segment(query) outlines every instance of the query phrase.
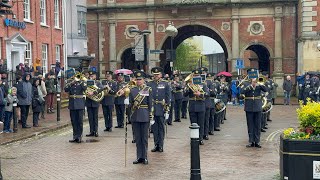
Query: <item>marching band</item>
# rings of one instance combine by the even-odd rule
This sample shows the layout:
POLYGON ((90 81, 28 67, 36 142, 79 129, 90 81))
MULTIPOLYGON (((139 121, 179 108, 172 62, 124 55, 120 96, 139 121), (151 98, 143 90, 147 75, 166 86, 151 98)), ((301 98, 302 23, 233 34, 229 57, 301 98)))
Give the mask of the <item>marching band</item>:
MULTIPOLYGON (((65 90, 69 95, 69 105, 70 113, 73 129, 73 138, 70 142, 81 143, 83 127, 83 118, 85 106, 86 106, 90 127, 90 133, 85 136, 98 136, 98 113, 99 103, 102 107, 105 123, 105 127, 104 131, 111 132, 113 127, 112 118, 113 107, 116 111, 117 125, 115 128, 123 128, 128 124, 132 124, 133 139, 132 143, 136 143, 137 153, 137 158, 132 164, 148 164, 147 154, 148 144, 148 134, 152 131, 154 140, 154 147, 151 152, 164 152, 164 140, 166 132, 166 125, 172 125, 172 118, 174 118, 174 122, 179 123, 182 119, 186 119, 188 114, 191 123, 197 123, 200 127, 200 145, 204 145, 204 140, 209 140, 209 135, 214 135, 214 131, 220 131, 220 125, 226 121, 228 97, 230 87, 225 74, 217 75, 208 72, 208 68, 202 67, 194 70, 188 76, 183 78, 181 74, 173 74, 172 79, 165 75, 161 67, 153 67, 150 76, 139 70, 133 71, 132 76, 126 79, 126 74, 120 72, 114 75, 112 71, 105 71, 105 78, 100 81, 96 80, 96 72, 90 70, 87 74, 75 73, 69 77, 70 82, 66 85, 65 90), (116 80, 111 79, 115 76, 116 80)), ((260 133, 267 129, 267 121, 271 121, 270 116, 270 112, 273 102, 272 90, 278 86, 267 74, 261 74, 256 77, 248 77, 241 81, 237 87, 241 89, 242 97, 245 103, 244 110, 246 113, 248 129, 249 143, 246 147, 256 147, 261 148, 260 141, 260 133)), ((254 71, 259 74, 258 70, 250 69, 247 72, 254 71)))

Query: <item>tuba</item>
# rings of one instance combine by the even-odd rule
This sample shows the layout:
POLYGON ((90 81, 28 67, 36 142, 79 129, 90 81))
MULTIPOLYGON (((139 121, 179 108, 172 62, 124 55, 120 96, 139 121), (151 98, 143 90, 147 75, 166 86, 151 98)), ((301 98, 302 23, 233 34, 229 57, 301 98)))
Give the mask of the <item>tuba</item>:
POLYGON ((99 102, 104 98, 104 91, 103 91, 99 93, 96 92, 99 90, 99 89, 100 88, 95 85, 92 86, 87 86, 87 90, 85 92, 86 97, 94 101, 99 102), (93 94, 91 95, 89 95, 89 92, 93 92, 93 94))

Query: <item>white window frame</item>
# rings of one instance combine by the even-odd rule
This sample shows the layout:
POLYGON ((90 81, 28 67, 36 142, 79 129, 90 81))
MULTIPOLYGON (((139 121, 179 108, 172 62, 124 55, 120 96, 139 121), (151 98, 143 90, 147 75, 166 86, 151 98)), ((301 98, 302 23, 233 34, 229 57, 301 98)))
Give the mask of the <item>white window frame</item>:
POLYGON ((30 1, 32 0, 24 0, 23 8, 24 14, 24 20, 31 21, 31 10, 30 5, 31 7, 30 1))
POLYGON ((83 11, 79 11, 79 9, 77 13, 78 23, 78 36, 82 37, 86 37, 87 35, 87 29, 86 14, 88 12, 83 11))
POLYGON ((60 45, 56 45, 55 47, 56 59, 55 57, 56 61, 56 62, 60 62, 61 60, 60 61, 61 57, 61 49, 60 45))
POLYGON ((32 64, 32 42, 28 42, 26 46, 25 55, 25 60, 29 62, 29 64, 32 64))
POLYGON ((46 25, 47 25, 46 18, 46 0, 40 0, 40 20, 41 24, 46 25))
POLYGON ((60 26, 60 0, 54 0, 54 24, 56 28, 59 28, 60 26))
POLYGON ((48 62, 48 44, 42 44, 42 51, 41 49, 42 53, 42 65, 43 73, 47 73, 48 71, 48 64, 47 66, 48 62))

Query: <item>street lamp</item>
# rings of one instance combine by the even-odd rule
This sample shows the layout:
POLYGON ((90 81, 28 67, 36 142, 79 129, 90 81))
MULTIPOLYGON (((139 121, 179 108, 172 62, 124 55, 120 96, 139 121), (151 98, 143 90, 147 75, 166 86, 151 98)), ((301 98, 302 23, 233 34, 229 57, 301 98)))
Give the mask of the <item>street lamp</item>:
MULTIPOLYGON (((146 36, 152 32, 149 30, 142 30, 142 31, 138 29, 132 28, 128 30, 130 31, 128 32, 133 33, 138 33, 139 35, 143 35, 143 39, 144 43, 143 41, 144 53, 144 61, 147 61, 148 56, 147 43, 147 38, 146 36)), ((138 67, 139 65, 138 69, 143 70, 141 63, 141 61, 138 61, 138 67)), ((136 48, 136 43, 135 46, 136 48)))
POLYGON ((172 73, 173 71, 173 38, 178 34, 178 30, 174 27, 173 22, 169 21, 169 23, 165 31, 166 34, 171 37, 171 49, 170 54, 171 52, 170 59, 170 65, 172 73))

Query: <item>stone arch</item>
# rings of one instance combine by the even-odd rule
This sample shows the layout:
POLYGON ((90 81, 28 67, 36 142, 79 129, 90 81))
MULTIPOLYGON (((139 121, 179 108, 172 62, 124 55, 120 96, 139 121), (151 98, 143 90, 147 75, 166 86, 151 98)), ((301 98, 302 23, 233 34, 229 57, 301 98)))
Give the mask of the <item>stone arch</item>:
POLYGON ((116 58, 117 63, 122 63, 122 58, 121 60, 122 55, 127 49, 132 48, 132 44, 130 44, 132 43, 128 44, 122 47, 119 51, 117 55, 117 60, 116 58))
POLYGON ((251 42, 241 48, 240 55, 241 59, 242 57, 243 59, 244 53, 248 48, 249 47, 253 45, 258 45, 263 46, 269 51, 270 55, 270 59, 272 59, 274 57, 274 53, 272 48, 268 45, 266 43, 260 42, 251 42))

